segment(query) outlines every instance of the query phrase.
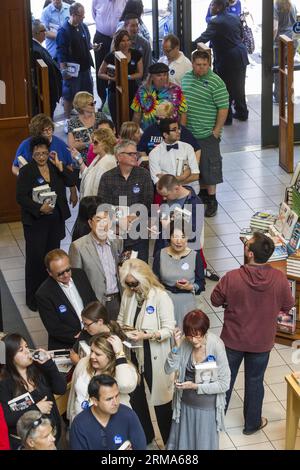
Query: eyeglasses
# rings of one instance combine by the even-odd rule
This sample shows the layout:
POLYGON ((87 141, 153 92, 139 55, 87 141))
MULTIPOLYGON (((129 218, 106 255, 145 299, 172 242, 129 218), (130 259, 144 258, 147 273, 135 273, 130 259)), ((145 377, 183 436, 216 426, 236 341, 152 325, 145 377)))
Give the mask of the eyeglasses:
POLYGON ((53 128, 50 126, 48 127, 43 129, 42 133, 48 133, 53 132, 53 128))
POLYGON ((130 288, 134 288, 138 287, 139 283, 140 285, 139 281, 129 282, 125 281, 126 286, 130 288))
POLYGON ((71 267, 69 267, 64 270, 56 274, 57 277, 62 277, 65 273, 69 273, 71 271, 71 267))
POLYGON ((84 328, 88 328, 89 327, 95 323, 96 323, 99 321, 97 320, 94 321, 88 324, 86 322, 82 322, 84 328))
POLYGON ((139 152, 120 152, 120 154, 124 154, 129 156, 132 157, 137 157, 138 153, 139 152))
POLYGON ((35 152, 33 153, 33 157, 36 158, 44 157, 49 155, 49 152, 47 151, 43 151, 45 152, 35 152))

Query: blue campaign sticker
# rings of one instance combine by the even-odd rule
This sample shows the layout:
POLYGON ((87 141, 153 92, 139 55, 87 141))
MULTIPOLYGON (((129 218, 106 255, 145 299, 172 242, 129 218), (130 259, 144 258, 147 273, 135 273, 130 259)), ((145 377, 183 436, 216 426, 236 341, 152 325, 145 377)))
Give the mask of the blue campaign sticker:
POLYGON ((84 400, 81 404, 81 408, 84 410, 88 408, 89 408, 90 405, 88 400, 84 400))
POLYGON ((204 80, 203 82, 203 86, 206 87, 208 87, 209 83, 207 80, 204 80))
POLYGON ((115 435, 113 439, 114 439, 114 443, 117 445, 119 445, 123 443, 123 439, 121 435, 115 435))
POLYGON ((206 359, 206 362, 216 361, 216 359, 214 355, 208 355, 206 359))
POLYGON ((293 32, 296 34, 300 34, 300 21, 298 21, 294 23, 293 28, 293 32))
POLYGON ((185 271, 189 269, 189 264, 187 263, 183 263, 181 267, 181 269, 185 271))
POLYGON ((45 183, 45 181, 42 177, 38 177, 37 180, 38 183, 41 184, 45 183))
POLYGON ((175 75, 175 70, 173 69, 172 68, 169 72, 170 75, 175 75))
POLYGON ((133 188, 133 193, 135 194, 139 194, 141 189, 140 188, 138 184, 136 184, 133 188))
POLYGON ((60 312, 61 313, 65 313, 67 311, 67 307, 64 305, 60 305, 58 308, 60 312))
POLYGON ((155 310, 156 309, 152 306, 148 306, 146 309, 146 312, 149 314, 153 314, 155 310))
POLYGON ((133 65, 135 65, 135 61, 133 60, 131 60, 130 64, 133 65))

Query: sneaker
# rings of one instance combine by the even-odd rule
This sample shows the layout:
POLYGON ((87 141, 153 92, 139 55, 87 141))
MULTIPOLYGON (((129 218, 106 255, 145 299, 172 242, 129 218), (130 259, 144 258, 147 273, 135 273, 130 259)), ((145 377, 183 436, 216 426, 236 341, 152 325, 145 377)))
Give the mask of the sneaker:
POLYGON ((218 202, 215 198, 213 199, 209 199, 207 202, 207 206, 205 212, 205 217, 212 217, 216 215, 218 207, 218 202))
POLYGON ((220 277, 215 273, 210 270, 211 269, 206 268, 204 271, 204 276, 208 279, 212 281, 218 282, 220 279, 220 277))
POLYGON ((68 134, 68 127, 69 119, 66 119, 64 122, 64 130, 65 134, 68 134))
POLYGON ((268 424, 268 422, 267 418, 263 417, 261 419, 261 424, 257 429, 253 430, 249 430, 243 429, 243 434, 246 435, 251 435, 257 432, 263 428, 268 424))

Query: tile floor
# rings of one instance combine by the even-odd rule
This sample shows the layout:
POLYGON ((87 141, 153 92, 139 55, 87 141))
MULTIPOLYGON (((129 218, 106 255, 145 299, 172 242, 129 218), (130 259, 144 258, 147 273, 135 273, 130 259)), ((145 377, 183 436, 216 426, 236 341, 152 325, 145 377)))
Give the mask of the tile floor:
MULTIPOLYGON (((232 269, 237 268, 243 261, 243 248, 239 239, 239 229, 248 226, 251 215, 255 210, 278 210, 278 203, 282 200, 286 186, 290 180, 290 175, 286 174, 278 165, 278 149, 257 150, 223 153, 224 183, 218 186, 219 209, 217 215, 205 221, 205 241, 204 250, 208 263, 221 275, 232 269)), ((263 413, 268 419, 269 425, 254 435, 248 436, 242 435, 243 421, 242 409, 243 403, 243 369, 239 372, 234 391, 226 418, 227 432, 221 434, 220 449, 256 450, 261 449, 284 449, 285 425, 286 391, 284 376, 292 371, 291 349, 281 345, 275 345, 265 377, 265 395, 263 413)), ((29 310, 25 304, 24 279, 24 241, 21 223, 0 224, 0 267, 22 316, 37 346, 47 346, 47 335, 38 314, 29 310)), ((208 280, 206 292, 199 299, 199 306, 210 316, 212 332, 220 334, 223 318, 223 311, 210 305, 210 294, 215 284, 208 280)), ((76 217, 76 211, 72 211, 72 218, 67 221, 67 234, 62 243, 62 248, 67 250, 71 240, 70 232, 76 217)), ((300 147, 296 147, 295 152, 296 161, 300 160, 300 147)), ((300 428, 295 448, 300 449, 300 428)), ((162 447, 161 439, 157 439, 157 444, 162 447)))

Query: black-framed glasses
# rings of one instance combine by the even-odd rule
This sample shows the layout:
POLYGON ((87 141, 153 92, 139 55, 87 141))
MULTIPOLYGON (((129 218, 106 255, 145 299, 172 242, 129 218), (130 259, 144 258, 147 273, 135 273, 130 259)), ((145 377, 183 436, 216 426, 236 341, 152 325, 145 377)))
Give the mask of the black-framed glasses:
POLYGON ((69 265, 69 267, 62 271, 56 274, 57 277, 62 277, 65 273, 69 273, 71 271, 71 267, 69 265))
POLYGON ((86 322, 82 322, 84 328, 88 328, 89 327, 95 323, 96 323, 99 321, 97 320, 93 321, 91 323, 87 324, 86 322))
POLYGON ((130 288, 137 288, 140 283, 138 282, 140 281, 135 281, 131 282, 125 281, 126 286, 130 288))

